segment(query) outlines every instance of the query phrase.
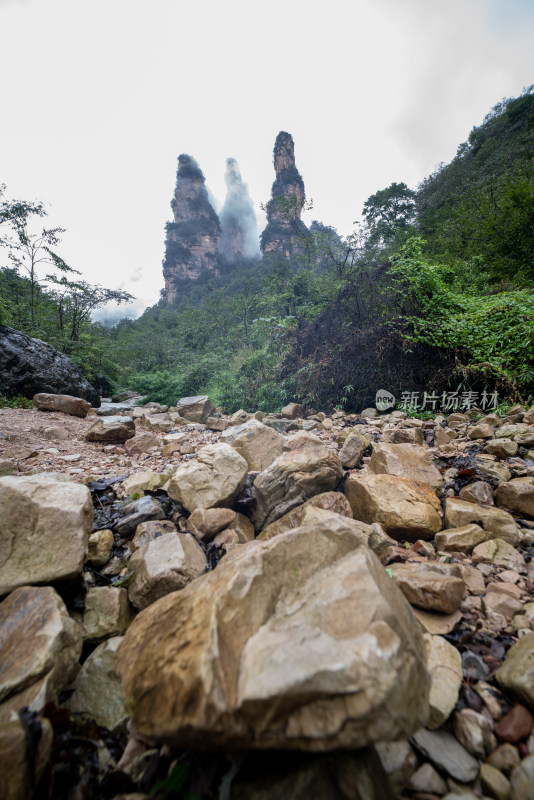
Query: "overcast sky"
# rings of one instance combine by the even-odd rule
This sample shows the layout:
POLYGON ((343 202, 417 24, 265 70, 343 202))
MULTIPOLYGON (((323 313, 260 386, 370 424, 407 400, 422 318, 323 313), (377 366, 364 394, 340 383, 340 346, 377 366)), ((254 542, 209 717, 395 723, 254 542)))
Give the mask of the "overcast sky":
POLYGON ((397 180, 414 187, 440 162, 450 160, 473 126, 504 96, 515 96, 534 81, 534 0, 270 0, 266 3, 249 0, 0 0, 0 183, 7 183, 7 196, 46 201, 51 223, 68 228, 58 252, 90 282, 127 289, 138 298, 139 310, 157 301, 163 284, 161 266, 164 249, 164 223, 171 218, 169 203, 174 189, 178 154, 185 152, 196 157, 217 200, 223 203, 225 158, 236 157, 257 209, 268 199, 273 178, 272 149, 277 132, 284 129, 294 136, 296 159, 314 209, 305 216, 335 226, 341 234, 349 234, 367 196, 397 180))

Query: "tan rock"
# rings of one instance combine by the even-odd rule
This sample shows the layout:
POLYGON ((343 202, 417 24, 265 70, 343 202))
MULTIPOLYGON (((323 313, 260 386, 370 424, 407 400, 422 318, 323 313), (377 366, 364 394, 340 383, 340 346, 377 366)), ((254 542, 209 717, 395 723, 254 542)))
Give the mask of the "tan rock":
POLYGON ((453 528, 437 533, 435 539, 435 544, 438 551, 452 551, 465 553, 469 553, 479 544, 486 541, 488 535, 480 526, 472 523, 459 528, 453 528))
POLYGON ((485 589, 485 584, 484 577, 479 569, 468 564, 461 564, 460 567, 461 573, 468 590, 472 595, 480 595, 484 593, 485 589))
POLYGON ((82 650, 82 638, 80 628, 69 616, 64 603, 52 587, 21 587, 12 592, 0 605, 0 650, 2 657, 0 664, 0 701, 29 687, 47 674, 49 678, 50 686, 56 693, 66 685, 73 676, 82 650))
POLYGON ((440 503, 432 489, 426 484, 407 478, 390 475, 379 475, 352 473, 345 482, 344 492, 351 506, 355 518, 367 523, 379 522, 388 535, 397 540, 415 541, 419 539, 430 539, 442 526, 440 503))
POLYGON ((494 430, 492 426, 486 423, 481 422, 476 425, 468 429, 468 438, 472 440, 477 439, 493 439, 494 435, 494 430))
POLYGON ((168 487, 169 496, 180 503, 191 512, 197 509, 225 506, 230 506, 245 486, 248 473, 248 464, 229 444, 220 443, 203 447, 199 452, 195 460, 180 466, 171 478, 168 487))
POLYGON ((199 538, 208 541, 225 528, 227 528, 234 522, 237 515, 234 510, 223 508, 216 508, 212 509, 198 509, 192 512, 187 522, 187 527, 190 532, 199 538))
POLYGON ((135 530, 135 534, 129 544, 130 549, 132 553, 150 542, 168 533, 172 533, 176 532, 176 526, 172 521, 163 519, 161 520, 149 520, 138 524, 135 530))
POLYGON ((382 436, 381 443, 407 444, 418 445, 423 445, 423 433, 421 428, 394 428, 392 429, 386 429, 382 436))
POLYGON ((307 431, 301 430, 286 437, 283 442, 283 449, 285 452, 290 451, 303 450, 312 447, 324 447, 325 443, 316 435, 307 431))
POLYGON ((370 440, 358 433, 351 433, 345 440, 339 454, 341 462, 344 468, 351 469, 357 466, 360 462, 364 452, 370 444, 370 440))
POLYGON ((478 457, 476 458, 477 472, 482 476, 494 479, 500 482, 510 481, 511 476, 511 472, 505 465, 500 462, 491 460, 488 458, 478 457))
POLYGON ((493 490, 490 484, 484 481, 476 481, 462 488, 459 493, 460 499, 467 500, 478 504, 494 506, 493 490))
POLYGON ((128 496, 142 494, 146 491, 154 491, 162 487, 169 478, 168 472, 142 471, 130 475, 123 483, 124 492, 128 496))
POLYGON ((283 452, 284 438, 271 427, 267 426, 255 419, 251 419, 242 425, 229 427, 221 436, 221 441, 231 444, 236 450, 247 462, 250 470, 261 471, 267 468, 283 452))
POLYGON ((203 573, 207 567, 206 559, 201 547, 190 534, 180 534, 176 532, 166 534, 152 541, 135 551, 130 560, 129 567, 135 574, 128 586, 128 599, 138 609, 143 609, 170 592, 175 592, 203 573))
POLYGON ((52 426, 44 429, 43 433, 46 438, 55 441, 62 441, 69 439, 69 432, 64 428, 56 426, 52 426))
POLYGON ((534 632, 521 638, 508 650, 504 662, 494 675, 498 684, 506 690, 532 711, 534 710, 534 632))
POLYGON ((281 412, 281 416, 286 419, 296 419, 304 416, 304 407, 298 403, 292 402, 282 408, 281 412))
POLYGON ((333 512, 346 517, 353 518, 352 510, 346 497, 342 493, 336 492, 327 492, 316 495, 297 507, 263 529, 257 539, 264 540, 270 539, 279 534, 298 527, 301 525, 306 512, 310 506, 333 512))
POLYGON ((431 677, 431 685, 429 697, 430 715, 425 727, 431 730, 439 728, 449 717, 456 705, 463 679, 461 655, 457 649, 441 636, 424 634, 427 658, 427 667, 431 677))
POLYGON ((309 525, 268 541, 246 544, 192 585, 159 601, 136 618, 118 651, 115 666, 123 680, 123 692, 135 726, 141 734, 180 746, 212 746, 309 750, 356 749, 372 741, 409 736, 427 713, 428 674, 424 666, 423 644, 405 599, 373 554, 351 533, 334 534, 309 525))
POLYGON ((447 529, 463 527, 471 523, 475 523, 484 529, 490 538, 500 538, 515 546, 519 541, 519 533, 517 524, 511 515, 501 509, 486 507, 454 497, 450 497, 445 500, 445 525, 447 529))
POLYGON ((454 713, 453 720, 453 728, 456 737, 469 753, 478 758, 483 759, 498 745, 493 730, 493 724, 487 717, 471 708, 465 708, 454 713))
POLYGON ((88 541, 88 548, 86 562, 95 566, 101 566, 105 564, 111 556, 111 552, 114 542, 113 532, 109 529, 105 529, 94 532, 90 535, 88 541))
POLYGON ((444 614, 451 614, 459 608, 465 591, 465 585, 463 579, 459 576, 460 572, 458 566, 451 570, 443 569, 451 565, 428 562, 420 564, 392 564, 390 568, 393 576, 405 596, 411 604, 428 611, 437 611, 444 614))
POLYGON ((521 572, 525 572, 525 564, 522 556, 514 547, 504 540, 500 538, 495 538, 480 544, 473 549, 472 556, 473 563, 493 564, 506 569, 515 569, 521 572))
POLYGON ((92 404, 81 398, 67 395, 55 394, 39 393, 34 395, 33 400, 34 406, 41 411, 59 412, 82 418, 86 417, 88 412, 92 404))
POLYGON ((521 602, 507 594, 500 592, 488 590, 482 600, 484 608, 487 614, 499 614, 503 616, 509 621, 517 614, 521 613, 523 606, 521 602))
POLYGON ((205 396, 194 396, 181 398, 176 405, 176 410, 179 415, 191 422, 202 423, 215 412, 215 408, 209 397, 205 396))
POLYGON ((19 586, 35 583, 46 583, 75 577, 82 570, 87 551, 93 516, 93 510, 90 492, 86 486, 61 479, 53 473, 39 473, 28 476, 7 476, 0 479, 0 596, 19 586))
POLYGON ((254 527, 252 523, 247 517, 240 513, 236 513, 234 520, 227 529, 229 531, 235 531, 238 535, 241 541, 244 539, 250 541, 254 539, 255 535, 254 527))
POLYGON ((494 455, 500 458, 506 459, 516 455, 519 447, 517 442, 510 439, 502 438, 492 440, 486 445, 484 449, 487 453, 494 455))
POLYGON ((450 633, 462 619, 462 614, 459 610, 447 615, 437 612, 428 611, 413 606, 413 612, 421 627, 424 632, 433 635, 444 635, 450 633))
POLYGON ((367 466, 368 470, 375 475, 384 474, 409 478, 429 485, 436 490, 441 488, 443 484, 443 479, 439 471, 434 465, 428 452, 421 447, 408 444, 379 444, 374 446, 370 461, 367 466))
POLYGON ((253 484, 252 495, 256 502, 256 507, 253 513, 256 528, 260 530, 282 516, 314 495, 333 490, 343 476, 343 469, 338 455, 326 447, 317 447, 283 453, 269 468, 258 475, 253 484))
POLYGON ((110 586, 104 587, 93 587, 88 590, 85 599, 85 608, 80 620, 84 641, 95 643, 108 638, 123 635, 132 619, 132 613, 129 603, 126 589, 110 586))
POLYGON ((528 433, 530 430, 530 425, 522 423, 517 424, 513 423, 505 423, 497 429, 495 434, 496 438, 507 438, 514 439, 519 434, 528 433))
POLYGON ((485 794, 498 800, 509 800, 511 789, 510 781, 497 769, 488 763, 482 763, 480 771, 480 781, 485 794))
POLYGON ((71 713, 82 714, 87 716, 98 724, 112 731, 125 727, 128 716, 122 699, 120 680, 113 667, 113 659, 122 640, 122 636, 116 636, 102 643, 92 652, 84 663, 73 684, 74 693, 65 704, 71 713))
POLYGON ((138 455, 146 453, 152 448, 159 446, 159 440, 155 434, 147 431, 136 434, 134 438, 129 439, 124 442, 124 448, 129 455, 138 455))
POLYGON ((506 483, 500 484, 495 494, 496 502, 501 506, 505 507, 514 513, 520 514, 524 514, 530 517, 534 517, 534 477, 523 477, 514 479, 506 483))
POLYGON ((119 442, 123 443, 127 440, 135 437, 135 425, 132 417, 120 416, 109 416, 105 417, 100 417, 86 432, 84 438, 90 442, 119 442))
POLYGON ((165 413, 145 413, 141 418, 141 423, 144 429, 150 432, 168 433, 173 429, 175 422, 171 414, 165 413))
POLYGON ((47 718, 39 720, 40 732, 39 740, 35 740, 35 750, 30 751, 28 744, 28 734, 20 718, 0 725, 0 797, 4 800, 26 800, 34 796, 34 789, 41 778, 49 761, 54 737, 52 726, 47 718))

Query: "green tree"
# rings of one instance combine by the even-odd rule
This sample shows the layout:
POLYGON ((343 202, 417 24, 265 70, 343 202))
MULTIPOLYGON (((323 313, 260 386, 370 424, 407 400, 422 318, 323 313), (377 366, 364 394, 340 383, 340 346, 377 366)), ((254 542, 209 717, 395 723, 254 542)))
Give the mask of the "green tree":
POLYGON ((414 219, 415 209, 415 192, 404 183, 394 183, 386 188, 378 191, 369 197, 364 204, 363 215, 369 230, 369 238, 372 245, 384 244, 392 240, 399 231, 406 231, 414 219))

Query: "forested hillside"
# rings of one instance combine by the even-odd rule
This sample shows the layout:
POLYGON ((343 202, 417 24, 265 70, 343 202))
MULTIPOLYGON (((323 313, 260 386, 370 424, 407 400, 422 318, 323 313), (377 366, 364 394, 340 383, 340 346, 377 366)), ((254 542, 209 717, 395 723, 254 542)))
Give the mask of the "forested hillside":
POLYGON ((278 253, 267 253, 260 262, 243 263, 195 281, 185 282, 175 305, 157 304, 136 320, 124 320, 111 329, 90 322, 90 313, 105 297, 60 269, 55 284, 41 284, 16 261, 0 270, 1 322, 51 342, 83 366, 91 379, 110 383, 111 388, 132 388, 149 395, 149 399, 170 403, 184 395, 205 393, 230 412, 240 407, 274 410, 293 398, 314 407, 340 405, 349 411, 373 402, 376 390, 384 387, 400 398, 402 391, 497 390, 500 396, 527 400, 534 390, 534 99, 531 86, 521 97, 500 102, 459 148, 451 164, 441 166, 414 191, 398 182, 371 195, 363 209, 364 224, 346 239, 324 224, 313 223, 303 242, 303 253, 288 260, 278 253))

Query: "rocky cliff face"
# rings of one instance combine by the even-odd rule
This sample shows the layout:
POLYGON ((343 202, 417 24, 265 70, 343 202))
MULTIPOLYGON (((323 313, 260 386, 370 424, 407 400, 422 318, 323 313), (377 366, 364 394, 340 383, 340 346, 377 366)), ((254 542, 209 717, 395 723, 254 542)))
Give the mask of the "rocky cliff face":
POLYGON ((172 303, 178 294, 180 281, 187 278, 197 279, 205 271, 215 275, 219 274, 220 258, 221 226, 217 215, 209 200, 203 173, 196 162, 191 156, 183 154, 178 157, 177 179, 175 192, 171 205, 175 221, 167 224, 166 250, 163 265, 163 272, 165 283, 165 295, 167 302, 172 303))
POLYGON ((305 241, 309 234, 308 230, 300 218, 305 200, 305 192, 304 183, 295 163, 293 137, 288 133, 283 131, 278 134, 274 148, 274 165, 276 177, 271 189, 271 199, 267 206, 267 215, 268 223, 261 237, 261 249, 263 253, 276 252, 282 253, 286 258, 304 253, 305 241))
POLYGON ((228 158, 226 163, 227 167, 225 177, 227 189, 227 194, 224 205, 220 213, 221 233, 220 251, 230 264, 243 259, 248 260, 259 258, 260 254, 256 218, 252 202, 248 192, 247 185, 243 183, 237 161, 233 158, 228 158))

